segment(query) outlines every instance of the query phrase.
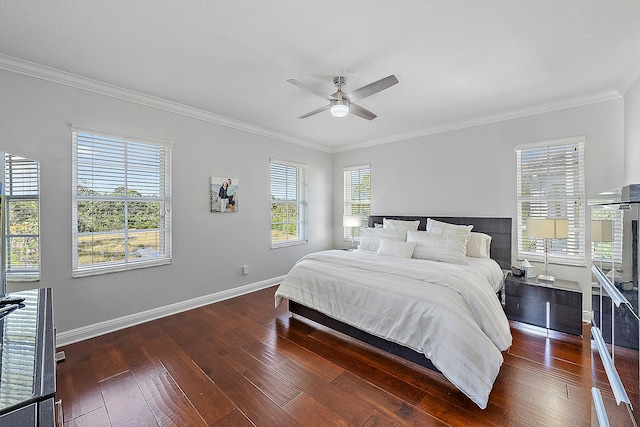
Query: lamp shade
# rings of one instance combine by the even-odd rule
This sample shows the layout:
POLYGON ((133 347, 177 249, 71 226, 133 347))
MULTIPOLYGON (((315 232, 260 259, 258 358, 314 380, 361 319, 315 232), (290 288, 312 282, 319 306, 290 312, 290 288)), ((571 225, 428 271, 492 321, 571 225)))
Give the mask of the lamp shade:
POLYGON ((343 218, 343 227, 361 227, 362 225, 362 217, 358 215, 344 215, 343 218))
POLYGON ((594 242, 613 242, 613 224, 611 220, 593 220, 591 224, 592 230, 591 237, 594 242))
POLYGON ((527 233, 527 237, 542 238, 561 239, 568 238, 568 219, 542 218, 528 218, 526 222, 527 233))
POLYGON ((350 110, 349 106, 348 101, 344 100, 334 100, 336 101, 331 101, 330 112, 333 117, 343 117, 347 116, 350 110))

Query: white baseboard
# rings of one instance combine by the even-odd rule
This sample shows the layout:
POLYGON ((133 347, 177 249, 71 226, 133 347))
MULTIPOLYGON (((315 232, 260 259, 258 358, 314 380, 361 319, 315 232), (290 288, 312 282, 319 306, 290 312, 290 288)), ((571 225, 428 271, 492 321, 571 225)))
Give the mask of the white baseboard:
POLYGON ((59 347, 88 339, 139 324, 185 311, 242 295, 272 286, 279 283, 285 276, 278 277, 207 295, 149 310, 125 316, 67 331, 59 332, 56 335, 56 346, 59 347))

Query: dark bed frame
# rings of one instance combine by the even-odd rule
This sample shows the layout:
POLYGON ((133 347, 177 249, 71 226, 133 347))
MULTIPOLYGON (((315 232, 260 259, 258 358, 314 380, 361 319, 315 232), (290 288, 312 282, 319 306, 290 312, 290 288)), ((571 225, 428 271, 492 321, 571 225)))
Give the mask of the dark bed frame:
MULTIPOLYGON (((387 216, 375 215, 369 217, 368 226, 373 228, 375 224, 383 224, 383 218, 411 221, 420 220, 418 230, 426 230, 426 224, 427 218, 458 225, 474 225, 472 232, 480 232, 492 236, 490 257, 497 261, 502 269, 511 269, 511 244, 512 218, 482 217, 456 217, 414 216, 387 216)), ((399 357, 435 371, 439 371, 426 356, 402 345, 380 338, 323 314, 313 309, 289 300, 289 311, 294 314, 306 318, 399 357)))

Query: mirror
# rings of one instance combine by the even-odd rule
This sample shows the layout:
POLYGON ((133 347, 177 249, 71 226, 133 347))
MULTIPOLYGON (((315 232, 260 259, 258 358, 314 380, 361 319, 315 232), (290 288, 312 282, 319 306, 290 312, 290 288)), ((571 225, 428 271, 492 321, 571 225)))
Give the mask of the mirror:
POLYGON ((39 165, 37 161, 14 154, 5 152, 0 156, 4 173, 0 174, 0 223, 1 239, 0 244, 2 245, 0 269, 0 295, 7 294, 7 281, 35 281, 40 279, 40 245, 39 204, 39 165))

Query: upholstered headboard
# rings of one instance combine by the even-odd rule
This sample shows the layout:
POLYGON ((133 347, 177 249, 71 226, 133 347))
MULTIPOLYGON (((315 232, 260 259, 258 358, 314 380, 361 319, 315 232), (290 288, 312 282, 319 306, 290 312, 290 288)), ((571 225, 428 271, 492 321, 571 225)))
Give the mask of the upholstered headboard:
POLYGON ((375 224, 382 224, 384 218, 411 221, 420 220, 419 230, 426 230, 426 226, 427 218, 458 225, 472 225, 474 226, 472 231, 484 233, 492 237, 490 256, 504 269, 510 269, 512 260, 511 256, 512 236, 512 218, 486 217, 448 217, 426 216, 405 216, 383 215, 373 215, 369 217, 368 226, 373 228, 375 224))

